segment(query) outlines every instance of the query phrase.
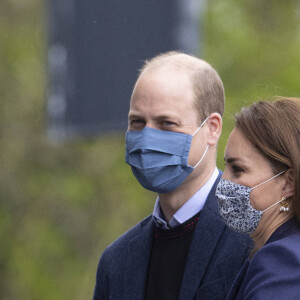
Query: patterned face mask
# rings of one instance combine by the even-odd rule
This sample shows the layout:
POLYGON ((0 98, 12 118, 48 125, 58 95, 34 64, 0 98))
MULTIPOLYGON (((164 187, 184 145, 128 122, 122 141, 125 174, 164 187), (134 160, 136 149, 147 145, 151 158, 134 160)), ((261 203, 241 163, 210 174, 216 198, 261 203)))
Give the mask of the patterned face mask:
POLYGON ((238 232, 250 234, 254 232, 257 227, 264 212, 268 210, 279 203, 284 200, 278 201, 263 211, 260 211, 253 208, 250 203, 250 194, 252 190, 275 178, 285 172, 284 170, 278 174, 259 184, 252 188, 248 187, 223 179, 219 181, 216 191, 216 195, 218 199, 218 205, 220 214, 227 226, 232 229, 238 232))

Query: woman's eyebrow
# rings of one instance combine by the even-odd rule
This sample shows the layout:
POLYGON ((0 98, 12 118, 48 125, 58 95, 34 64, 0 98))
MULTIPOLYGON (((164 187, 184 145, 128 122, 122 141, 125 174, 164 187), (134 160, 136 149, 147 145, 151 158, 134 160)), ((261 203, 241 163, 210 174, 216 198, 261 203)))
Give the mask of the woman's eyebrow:
POLYGON ((240 158, 230 157, 228 158, 224 157, 224 161, 228 163, 233 163, 237 161, 241 161, 244 159, 240 158))

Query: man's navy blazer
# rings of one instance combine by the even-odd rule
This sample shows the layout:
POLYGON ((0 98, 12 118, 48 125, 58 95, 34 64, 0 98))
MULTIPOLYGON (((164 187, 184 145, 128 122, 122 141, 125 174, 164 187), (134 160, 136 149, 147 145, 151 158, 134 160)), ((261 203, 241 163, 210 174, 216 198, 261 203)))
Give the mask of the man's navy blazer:
MULTIPOLYGON (((208 197, 205 205, 202 211, 193 236, 186 264, 180 291, 179 300, 203 299, 205 300, 224 299, 244 261, 248 255, 249 239, 247 235, 241 234, 234 232, 227 227, 222 220, 218 212, 217 200, 215 196, 215 191, 217 183, 221 176, 221 171, 208 197)), ((154 225, 152 216, 149 216, 139 223, 111 244, 104 252, 101 258, 98 266, 94 296, 94 300, 114 299, 135 300, 143 299, 147 274, 148 263, 151 252, 154 225)))
POLYGON ((228 299, 233 300, 267 299, 280 300, 296 300, 300 299, 300 225, 298 220, 294 218, 281 225, 272 235, 264 246, 254 255, 252 259, 247 259, 242 269, 238 275, 231 289, 228 299))

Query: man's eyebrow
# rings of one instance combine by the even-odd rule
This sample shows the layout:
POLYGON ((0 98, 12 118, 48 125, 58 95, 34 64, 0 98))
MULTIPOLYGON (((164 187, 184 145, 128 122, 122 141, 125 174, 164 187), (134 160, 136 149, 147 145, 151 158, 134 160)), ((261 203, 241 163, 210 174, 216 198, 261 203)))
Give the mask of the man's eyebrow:
POLYGON ((176 116, 172 115, 160 115, 155 118, 157 119, 178 119, 176 116))
POLYGON ((143 118, 141 116, 135 113, 129 113, 128 115, 128 119, 137 118, 143 118))

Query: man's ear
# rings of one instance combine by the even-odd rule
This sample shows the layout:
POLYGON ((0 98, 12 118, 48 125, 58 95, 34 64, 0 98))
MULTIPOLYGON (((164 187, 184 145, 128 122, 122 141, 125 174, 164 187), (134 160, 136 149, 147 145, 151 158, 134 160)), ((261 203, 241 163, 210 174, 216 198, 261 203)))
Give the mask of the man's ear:
POLYGON ((208 138, 208 145, 211 146, 215 146, 217 143, 221 134, 222 126, 222 118, 220 114, 218 113, 212 113, 207 121, 208 129, 209 127, 208 138))
POLYGON ((285 196, 283 197, 288 198, 293 196, 295 191, 295 184, 293 174, 293 169, 288 169, 283 175, 285 179, 285 183, 282 189, 282 196, 285 196))

